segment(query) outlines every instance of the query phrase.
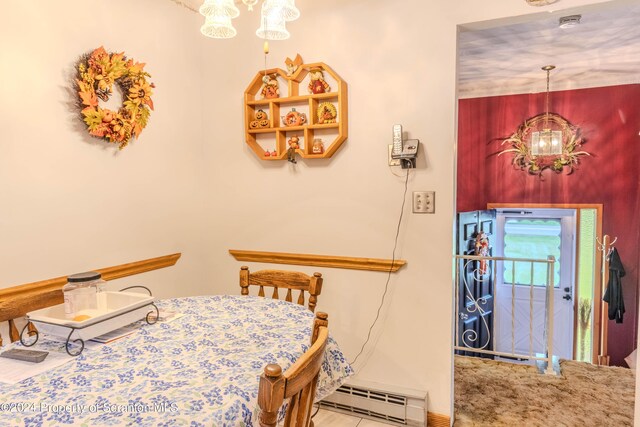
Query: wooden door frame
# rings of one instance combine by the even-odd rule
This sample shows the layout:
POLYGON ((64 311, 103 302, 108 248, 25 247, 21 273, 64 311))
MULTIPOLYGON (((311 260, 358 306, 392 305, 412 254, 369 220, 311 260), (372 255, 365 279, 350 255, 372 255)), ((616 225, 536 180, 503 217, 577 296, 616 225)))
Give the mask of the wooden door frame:
MULTIPOLYGON (((598 274, 602 269, 602 257, 598 256, 596 249, 594 279, 594 293, 592 307, 593 324, 592 345, 592 363, 598 364, 599 356, 607 356, 608 334, 608 323, 604 317, 607 313, 603 310, 602 297, 605 284, 602 280, 602 275, 598 274)), ((580 225, 580 209, 596 209, 596 235, 602 242, 602 224, 603 204, 574 204, 568 203, 560 204, 538 203, 487 203, 487 209, 497 209, 512 208, 516 209, 529 208, 543 209, 544 208, 567 209, 576 209, 576 225, 580 225)), ((577 300, 574 298, 574 320, 573 349, 574 359, 577 352, 578 336, 577 332, 578 313, 577 300)), ((579 233, 576 233, 576 249, 575 260, 579 259, 580 238, 579 233)), ((573 293, 578 296, 579 273, 576 262, 575 277, 576 288, 573 293)), ((596 241, 592 243, 596 246, 596 241)))

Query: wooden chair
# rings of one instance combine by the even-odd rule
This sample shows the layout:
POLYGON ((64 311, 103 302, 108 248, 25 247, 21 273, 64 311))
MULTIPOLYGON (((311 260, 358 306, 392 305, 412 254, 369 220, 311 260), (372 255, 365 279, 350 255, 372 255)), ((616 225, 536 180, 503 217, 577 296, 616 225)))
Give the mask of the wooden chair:
POLYGON ((276 364, 268 364, 260 378, 258 397, 258 404, 260 408, 259 423, 261 427, 275 427, 277 423, 278 412, 287 399, 289 403, 287 408, 283 427, 313 427, 311 415, 319 374, 323 360, 324 352, 328 337, 328 317, 326 313, 319 312, 316 316, 311 342, 312 346, 283 374, 280 366, 276 364))
POLYGON ((297 302, 300 305, 304 305, 305 301, 304 291, 309 292, 309 299, 308 308, 314 313, 317 302, 317 296, 320 295, 323 281, 321 273, 313 273, 313 276, 309 276, 301 272, 297 272, 277 270, 262 270, 252 273, 247 266, 242 266, 240 272, 241 295, 249 295, 249 286, 259 286, 258 296, 265 297, 264 287, 274 287, 272 299, 279 299, 278 289, 287 289, 285 300, 292 303, 292 290, 299 290, 300 292, 297 302))

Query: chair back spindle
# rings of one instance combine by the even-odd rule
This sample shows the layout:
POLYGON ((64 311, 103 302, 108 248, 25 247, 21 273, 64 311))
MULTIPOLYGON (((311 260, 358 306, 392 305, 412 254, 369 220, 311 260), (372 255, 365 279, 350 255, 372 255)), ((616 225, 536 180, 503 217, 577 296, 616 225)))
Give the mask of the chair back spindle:
POLYGON ((313 313, 317 304, 317 297, 321 294, 323 279, 321 273, 315 273, 311 276, 301 272, 277 270, 262 270, 254 272, 250 272, 248 266, 242 266, 240 270, 240 286, 242 295, 249 295, 249 286, 259 286, 258 296, 265 297, 264 287, 273 287, 272 299, 279 299, 279 289, 286 289, 285 301, 293 302, 293 291, 299 291, 297 302, 300 305, 305 305, 305 292, 309 292, 309 300, 308 307, 313 313))

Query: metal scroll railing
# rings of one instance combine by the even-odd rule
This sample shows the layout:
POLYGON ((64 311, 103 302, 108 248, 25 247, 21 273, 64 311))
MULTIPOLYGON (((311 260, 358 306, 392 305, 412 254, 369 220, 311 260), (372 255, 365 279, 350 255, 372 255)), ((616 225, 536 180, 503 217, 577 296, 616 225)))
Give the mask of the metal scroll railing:
POLYGON ((458 353, 486 357, 496 356, 501 358, 536 361, 544 361, 544 373, 553 374, 554 289, 555 259, 552 255, 545 259, 532 259, 501 257, 489 257, 470 255, 456 255, 455 281, 456 285, 455 300, 455 343, 454 348, 458 353), (542 309, 544 313, 544 322, 539 321, 542 309))

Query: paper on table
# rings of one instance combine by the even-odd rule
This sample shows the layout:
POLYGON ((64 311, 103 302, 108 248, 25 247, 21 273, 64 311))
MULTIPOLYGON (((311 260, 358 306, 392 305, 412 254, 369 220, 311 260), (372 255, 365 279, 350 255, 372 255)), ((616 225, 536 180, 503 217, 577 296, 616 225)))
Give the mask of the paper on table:
POLYGON ((116 340, 133 333, 139 329, 139 326, 125 326, 114 330, 110 332, 97 337, 92 338, 91 341, 94 341, 102 343, 109 343, 116 340))
POLYGON ((45 360, 39 363, 35 363, 4 358, 0 358, 0 382, 8 384, 15 384, 23 380, 45 372, 70 361, 75 358, 65 353, 50 351, 45 360))

